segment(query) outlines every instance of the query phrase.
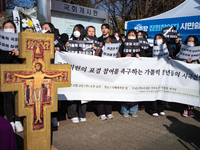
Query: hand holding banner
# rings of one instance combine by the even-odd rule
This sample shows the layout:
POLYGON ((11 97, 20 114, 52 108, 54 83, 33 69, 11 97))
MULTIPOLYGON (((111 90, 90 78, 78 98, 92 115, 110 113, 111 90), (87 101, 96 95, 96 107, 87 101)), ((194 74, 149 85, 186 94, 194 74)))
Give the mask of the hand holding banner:
POLYGON ((115 101, 122 101, 126 102, 128 101, 132 102, 137 101, 154 101, 158 99, 161 100, 180 103, 197 106, 200 106, 200 83, 200 69, 199 65, 192 64, 188 64, 181 61, 164 59, 146 58, 143 57, 137 58, 128 57, 115 59, 111 58, 105 58, 83 55, 71 54, 73 53, 56 52, 55 57, 55 63, 67 63, 72 65, 72 79, 70 88, 60 88, 58 91, 58 96, 60 100, 72 100, 115 101))

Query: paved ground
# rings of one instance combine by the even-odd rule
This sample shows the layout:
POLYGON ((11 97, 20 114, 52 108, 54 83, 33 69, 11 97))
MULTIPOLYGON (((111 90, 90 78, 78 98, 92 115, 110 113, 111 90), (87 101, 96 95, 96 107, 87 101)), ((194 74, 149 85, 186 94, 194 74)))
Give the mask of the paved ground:
MULTIPOLYGON (((59 150, 126 150, 169 150, 196 150, 200 149, 200 108, 196 107, 194 111, 196 116, 195 118, 187 117, 188 118, 181 117, 180 110, 181 112, 182 108, 180 104, 169 103, 173 108, 169 110, 165 110, 166 116, 153 117, 151 116, 143 110, 138 110, 138 117, 134 118, 130 116, 129 118, 124 118, 119 112, 120 104, 115 104, 113 113, 114 119, 110 120, 102 121, 96 116, 94 112, 87 112, 87 120, 85 123, 73 124, 67 117, 65 111, 61 111, 59 117, 59 121, 60 125, 57 129, 52 127, 53 132, 53 136, 52 141, 53 145, 59 150)), ((23 149, 23 133, 17 134, 16 135, 18 150, 23 149)))

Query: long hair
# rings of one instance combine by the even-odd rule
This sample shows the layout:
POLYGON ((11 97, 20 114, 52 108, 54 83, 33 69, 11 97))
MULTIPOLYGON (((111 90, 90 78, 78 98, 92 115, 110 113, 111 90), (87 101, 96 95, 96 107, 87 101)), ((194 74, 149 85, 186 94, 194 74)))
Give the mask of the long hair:
POLYGON ((4 29, 5 24, 10 23, 14 26, 15 32, 16 34, 17 31, 16 26, 14 22, 10 20, 8 20, 3 23, 3 28, 1 29, 4 29))
POLYGON ((145 33, 143 30, 140 30, 139 29, 138 34, 140 31, 144 39, 145 38, 146 40, 145 33))
MULTIPOLYGON (((79 39, 82 40, 84 39, 86 35, 86 31, 83 25, 82 24, 78 24, 74 26, 73 32, 74 32, 76 27, 80 33, 80 35, 79 39)), ((78 40, 77 39, 73 34, 72 32, 71 38, 74 40, 78 40)))
POLYGON ((156 42, 155 44, 156 36, 160 36, 161 36, 163 40, 163 44, 167 42, 166 41, 165 37, 161 34, 156 34, 158 35, 155 35, 154 40, 154 45, 157 46, 156 42))
POLYGON ((191 36, 192 37, 194 38, 194 42, 195 46, 199 46, 200 45, 199 41, 197 37, 193 35, 189 35, 186 39, 184 43, 186 46, 188 42, 188 40, 191 36))
POLYGON ((53 24, 49 22, 46 22, 42 25, 48 24, 51 30, 51 33, 53 33, 55 38, 59 43, 61 46, 64 46, 62 42, 59 38, 57 34, 56 29, 53 24))

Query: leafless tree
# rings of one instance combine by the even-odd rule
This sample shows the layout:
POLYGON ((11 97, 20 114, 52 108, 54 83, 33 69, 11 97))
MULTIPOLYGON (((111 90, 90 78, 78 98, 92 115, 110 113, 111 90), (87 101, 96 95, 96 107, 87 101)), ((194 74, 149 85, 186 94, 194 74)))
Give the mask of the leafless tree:
POLYGON ((145 18, 157 15, 165 12, 177 6, 186 0, 94 0, 92 5, 91 6, 91 7, 107 11, 109 12, 110 21, 113 29, 114 31, 118 31, 122 33, 124 32, 124 23, 125 21, 134 20, 145 18))

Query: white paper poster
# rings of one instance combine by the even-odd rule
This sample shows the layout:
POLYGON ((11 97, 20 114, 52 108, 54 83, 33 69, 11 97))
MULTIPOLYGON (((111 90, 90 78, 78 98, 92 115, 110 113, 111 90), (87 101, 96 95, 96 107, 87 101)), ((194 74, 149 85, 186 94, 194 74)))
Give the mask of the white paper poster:
POLYGON ((152 53, 154 58, 165 58, 169 56, 169 53, 166 43, 163 44, 159 46, 153 46, 153 53, 152 53))
POLYGON ((182 44, 180 50, 178 58, 179 56, 179 58, 187 60, 188 58, 192 57, 192 60, 198 60, 200 57, 200 46, 193 46, 195 47, 189 46, 182 44))
POLYGON ((10 51, 10 49, 14 49, 18 50, 18 34, 14 33, 12 33, 4 32, 0 30, 0 49, 4 51, 10 51))
POLYGON ((110 57, 117 58, 118 53, 119 49, 120 43, 108 44, 110 43, 105 43, 105 45, 103 49, 102 56, 104 58, 110 57))

